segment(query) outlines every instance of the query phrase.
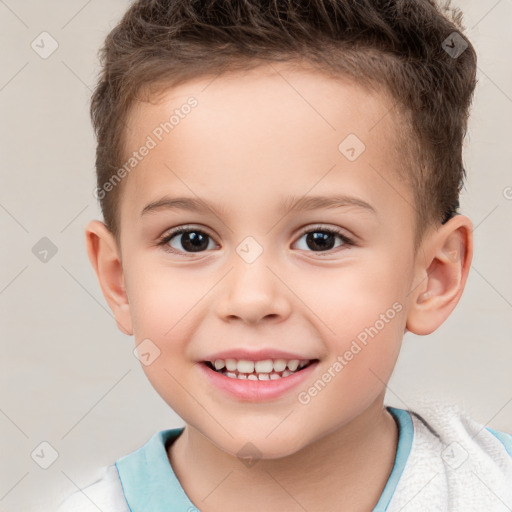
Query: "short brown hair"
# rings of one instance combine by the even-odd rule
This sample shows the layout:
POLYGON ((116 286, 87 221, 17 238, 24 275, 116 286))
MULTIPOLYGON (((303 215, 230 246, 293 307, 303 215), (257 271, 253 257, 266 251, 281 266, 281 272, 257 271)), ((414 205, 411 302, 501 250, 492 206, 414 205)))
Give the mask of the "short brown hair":
MULTIPOLYGON (((96 166, 98 191, 111 179, 123 162, 123 144, 127 119, 131 106, 146 92, 178 85, 194 78, 256 67, 266 62, 299 60, 309 63, 327 74, 348 76, 362 86, 385 89, 395 101, 401 114, 402 127, 398 124, 402 147, 399 163, 404 176, 412 184, 416 213, 416 249, 426 228, 439 222, 443 223, 458 213, 460 192, 465 178, 462 151, 471 101, 476 84, 476 53, 470 42, 462 36, 462 13, 447 1, 443 7, 432 0, 139 0, 133 3, 117 26, 109 33, 100 52, 102 68, 97 86, 92 96, 91 115, 97 138, 96 166)), ((116 186, 99 197, 105 223, 119 244, 119 203, 121 186, 116 186)))

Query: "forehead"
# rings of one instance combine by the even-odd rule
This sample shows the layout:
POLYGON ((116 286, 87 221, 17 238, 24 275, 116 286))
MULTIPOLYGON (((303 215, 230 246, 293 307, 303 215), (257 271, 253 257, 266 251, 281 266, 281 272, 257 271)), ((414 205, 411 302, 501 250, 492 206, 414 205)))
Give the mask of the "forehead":
MULTIPOLYGON (((411 193, 397 177, 397 118, 391 98, 383 92, 371 92, 346 78, 329 76, 308 68, 274 63, 250 70, 196 79, 165 91, 150 102, 140 102, 134 106, 129 117, 125 144, 127 157, 151 140, 151 148, 130 174, 125 187, 123 203, 140 212, 149 201, 157 200, 165 194, 226 198, 226 202, 238 207, 254 208, 264 196, 271 202, 274 191, 299 196, 312 192, 321 193, 337 188, 337 192, 352 193, 382 207, 391 206, 401 197, 403 202, 411 193)), ((401 216, 410 207, 410 203, 402 205, 401 216)))

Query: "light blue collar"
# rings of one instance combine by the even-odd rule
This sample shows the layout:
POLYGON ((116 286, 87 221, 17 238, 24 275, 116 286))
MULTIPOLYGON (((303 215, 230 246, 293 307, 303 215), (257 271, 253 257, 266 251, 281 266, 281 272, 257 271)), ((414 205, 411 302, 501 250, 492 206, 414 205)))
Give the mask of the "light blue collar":
MULTIPOLYGON (((181 486, 168 460, 166 447, 178 437, 183 432, 184 427, 161 431, 153 435, 147 443, 137 450, 119 459, 116 464, 126 500, 131 512, 160 512, 164 511, 181 512, 198 511, 181 486)), ((399 427, 399 438, 397 451, 393 468, 383 492, 373 512, 385 512, 404 469, 410 452, 413 438, 413 427, 410 415, 407 411, 387 406, 387 409, 395 419, 399 427)))
POLYGON ((373 511, 374 512, 385 512, 394 493, 398 484, 400 478, 405 468, 407 460, 411 451, 412 444, 414 435, 414 431, 411 417, 408 411, 388 406, 387 409, 395 419, 399 428, 399 436, 397 450, 393 467, 385 487, 378 502, 373 511))

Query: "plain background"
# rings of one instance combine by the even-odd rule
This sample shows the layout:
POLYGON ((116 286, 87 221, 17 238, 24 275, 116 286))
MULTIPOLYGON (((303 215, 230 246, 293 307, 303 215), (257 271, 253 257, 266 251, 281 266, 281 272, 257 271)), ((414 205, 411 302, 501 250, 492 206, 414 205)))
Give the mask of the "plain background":
MULTIPOLYGON (((1 172, 0 205, 1 252, 0 281, 1 350, 0 365, 0 452, 3 458, 0 473, 0 512, 53 510, 64 497, 94 480, 102 467, 144 444, 155 431, 184 424, 152 389, 133 353, 134 339, 119 333, 87 258, 84 231, 87 221, 102 217, 92 192, 95 186, 94 165, 95 143, 88 113, 90 95, 98 69, 97 52, 103 40, 128 6, 121 0, 70 0, 66 1, 0 0, 0 164, 1 172), (31 249, 46 236, 58 251, 44 264, 31 249), (45 60, 30 45, 39 41, 39 52, 51 50, 51 40, 41 32, 48 32, 59 47, 45 60), (52 460, 52 448, 42 442, 49 443, 59 456, 47 470, 39 466, 52 460)), ((399 361, 388 387, 387 404, 405 408, 424 395, 456 402, 484 425, 512 433, 512 271, 512 239, 511 235, 512 201, 512 132, 512 0, 459 0, 453 4, 463 8, 466 32, 479 54, 478 84, 465 149, 465 163, 469 177, 462 196, 462 210, 475 224, 475 257, 462 301, 445 324, 430 337, 406 335, 399 361)))

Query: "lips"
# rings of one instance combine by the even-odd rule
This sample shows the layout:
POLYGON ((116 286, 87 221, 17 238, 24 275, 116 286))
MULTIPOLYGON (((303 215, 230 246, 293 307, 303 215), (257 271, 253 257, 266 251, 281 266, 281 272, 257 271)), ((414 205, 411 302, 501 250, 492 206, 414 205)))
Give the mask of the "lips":
POLYGON ((302 368, 286 376, 282 374, 282 378, 273 379, 270 374, 268 379, 260 380, 260 378, 254 378, 256 374, 248 375, 245 380, 240 380, 235 373, 228 375, 215 370, 207 362, 197 365, 200 374, 216 389, 220 391, 223 395, 227 395, 235 399, 246 402, 256 402, 276 400, 292 392, 305 383, 316 370, 319 364, 319 359, 312 359, 310 363, 302 368))

